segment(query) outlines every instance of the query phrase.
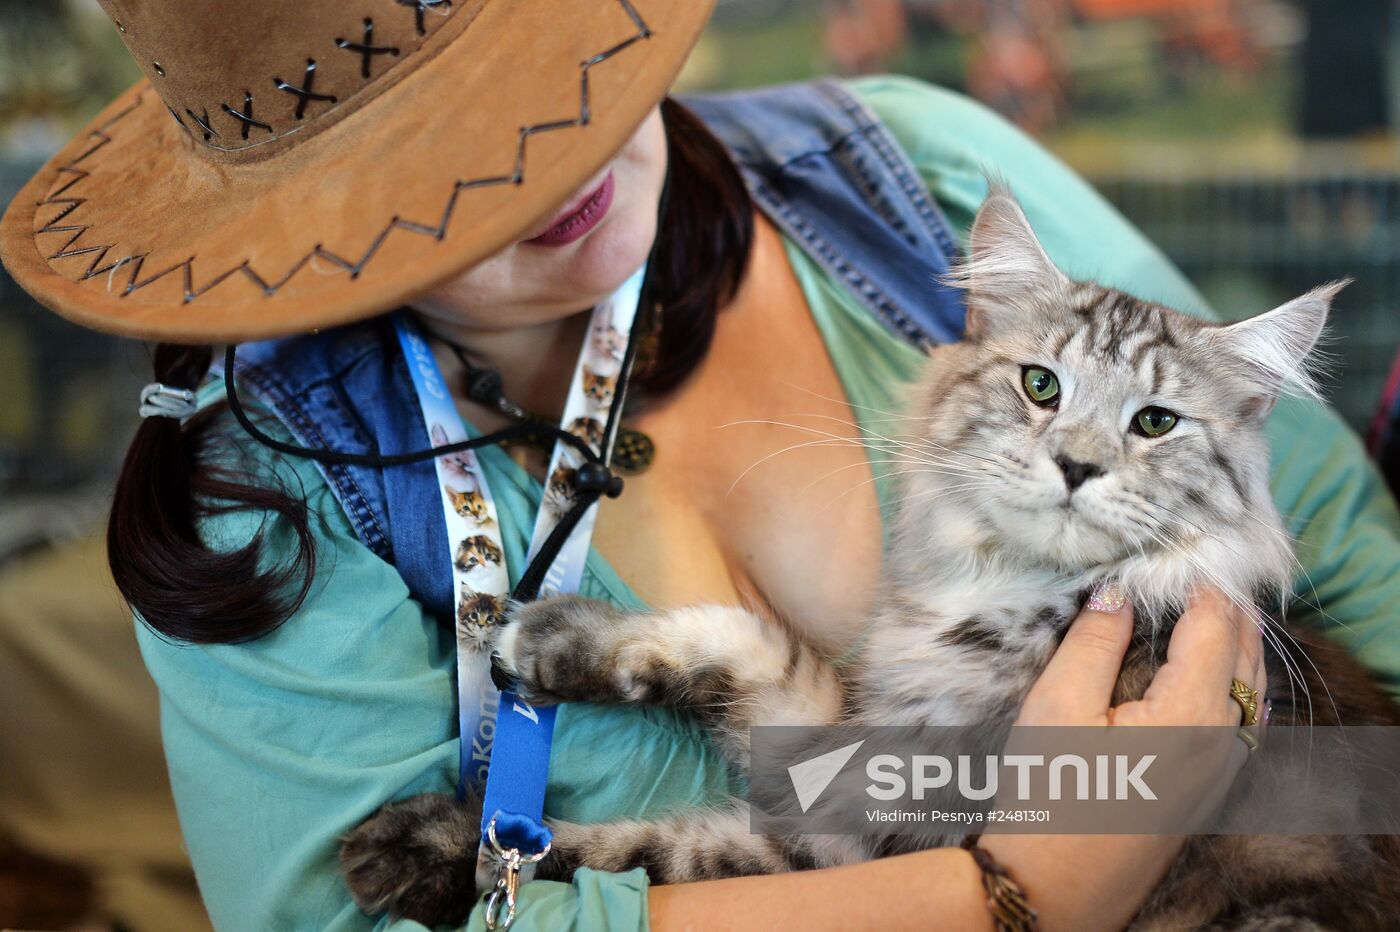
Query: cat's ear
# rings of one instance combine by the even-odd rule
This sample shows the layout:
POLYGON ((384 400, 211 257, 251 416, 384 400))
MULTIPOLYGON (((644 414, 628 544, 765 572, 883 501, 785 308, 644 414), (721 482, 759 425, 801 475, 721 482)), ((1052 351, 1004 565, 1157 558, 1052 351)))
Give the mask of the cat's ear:
POLYGON ((1269 413, 1280 394, 1290 393, 1318 399, 1319 391, 1313 376, 1313 353, 1323 333, 1333 299, 1340 290, 1350 283, 1350 279, 1343 279, 1314 289, 1277 308, 1252 318, 1213 329, 1212 341, 1228 354, 1231 361, 1245 379, 1259 389, 1250 402, 1249 412, 1261 418, 1269 413))
POLYGON ((1046 295, 1052 295, 1069 285, 1069 280, 1054 264, 1040 243, 1022 209, 1004 183, 991 179, 988 195, 976 217, 971 231, 967 258, 952 277, 953 282, 967 291, 966 337, 974 339, 1023 326, 1038 313, 1046 295))

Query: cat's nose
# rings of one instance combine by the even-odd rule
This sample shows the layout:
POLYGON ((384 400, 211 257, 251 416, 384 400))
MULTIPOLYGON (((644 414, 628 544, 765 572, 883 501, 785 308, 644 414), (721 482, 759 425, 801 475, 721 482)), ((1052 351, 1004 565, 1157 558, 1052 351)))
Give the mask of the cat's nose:
POLYGON ((1071 493, 1088 480, 1103 475, 1105 471, 1101 465, 1094 463, 1081 462, 1060 454, 1053 459, 1062 471, 1067 487, 1071 493))

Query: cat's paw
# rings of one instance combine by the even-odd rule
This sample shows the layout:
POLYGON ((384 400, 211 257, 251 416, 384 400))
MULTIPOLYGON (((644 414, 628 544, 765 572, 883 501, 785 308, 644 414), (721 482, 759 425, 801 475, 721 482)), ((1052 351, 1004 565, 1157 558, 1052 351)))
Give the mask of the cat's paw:
POLYGON ((369 915, 385 913, 414 920, 426 925, 459 924, 467 918, 476 902, 475 873, 479 841, 479 808, 445 794, 425 794, 387 805, 341 839, 340 866, 355 903, 369 915))
POLYGON ((630 676, 617 667, 635 633, 634 617, 606 603, 571 595, 511 606, 506 623, 493 633, 492 650, 501 668, 517 682, 519 694, 533 701, 548 704, 573 701, 613 702, 633 699, 624 685, 630 676))

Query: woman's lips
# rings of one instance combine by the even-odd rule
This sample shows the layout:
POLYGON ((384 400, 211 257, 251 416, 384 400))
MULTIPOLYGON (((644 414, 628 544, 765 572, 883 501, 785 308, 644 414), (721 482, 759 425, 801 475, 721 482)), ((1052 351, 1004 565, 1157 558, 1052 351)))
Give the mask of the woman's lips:
POLYGON ((599 186, 577 205, 572 207, 545 232, 524 242, 533 245, 555 247, 563 246, 576 241, 588 233, 605 217, 612 203, 615 188, 614 177, 611 170, 599 186))

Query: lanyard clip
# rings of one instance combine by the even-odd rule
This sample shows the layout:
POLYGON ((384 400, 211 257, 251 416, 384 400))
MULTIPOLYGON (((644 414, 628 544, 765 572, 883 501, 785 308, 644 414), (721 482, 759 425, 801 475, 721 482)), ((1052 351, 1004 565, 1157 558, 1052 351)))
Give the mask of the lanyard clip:
POLYGON ((543 860, 550 848, 550 843, 546 842, 542 850, 535 854, 523 855, 518 848, 503 848, 496 836, 496 818, 494 814, 488 826, 488 838, 492 855, 500 862, 494 889, 488 898, 485 910, 485 926, 492 932, 508 930, 515 918, 518 889, 520 885, 520 873, 523 866, 543 860))

